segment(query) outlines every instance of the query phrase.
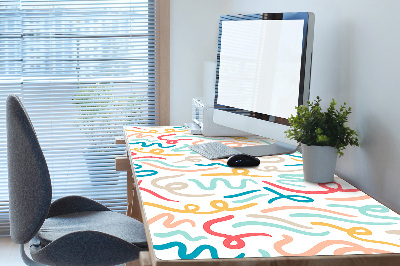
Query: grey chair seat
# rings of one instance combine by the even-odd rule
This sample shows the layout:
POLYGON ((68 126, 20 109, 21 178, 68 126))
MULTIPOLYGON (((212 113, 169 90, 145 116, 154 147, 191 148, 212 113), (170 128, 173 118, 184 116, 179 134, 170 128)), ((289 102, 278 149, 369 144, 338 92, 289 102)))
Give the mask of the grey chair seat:
POLYGON ((82 212, 76 212, 47 218, 44 222, 37 235, 38 239, 43 247, 54 241, 68 234, 85 231, 96 231, 116 237, 142 248, 146 248, 147 246, 146 238, 143 224, 138 221, 119 213, 108 211, 86 211, 82 212))
POLYGON ((27 257, 24 251, 24 244, 29 242, 31 255, 34 261, 49 265, 114 265, 138 259, 139 253, 147 249, 144 226, 139 221, 121 214, 113 212, 105 206, 88 198, 74 195, 60 198, 52 203, 52 187, 48 167, 34 129, 28 115, 19 98, 11 94, 7 99, 7 144, 10 229, 11 238, 16 243, 21 245, 21 254, 24 262, 30 265, 34 262, 27 257))

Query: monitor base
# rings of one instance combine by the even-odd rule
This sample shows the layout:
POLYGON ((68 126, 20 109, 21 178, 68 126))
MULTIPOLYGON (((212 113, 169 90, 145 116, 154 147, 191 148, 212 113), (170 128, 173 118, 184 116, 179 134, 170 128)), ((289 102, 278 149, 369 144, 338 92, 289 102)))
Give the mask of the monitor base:
POLYGON ((297 150, 297 146, 292 145, 281 142, 275 142, 275 143, 268 145, 247 146, 245 147, 234 147, 234 149, 249 155, 257 157, 262 156, 268 156, 284 154, 289 154, 294 152, 297 150))

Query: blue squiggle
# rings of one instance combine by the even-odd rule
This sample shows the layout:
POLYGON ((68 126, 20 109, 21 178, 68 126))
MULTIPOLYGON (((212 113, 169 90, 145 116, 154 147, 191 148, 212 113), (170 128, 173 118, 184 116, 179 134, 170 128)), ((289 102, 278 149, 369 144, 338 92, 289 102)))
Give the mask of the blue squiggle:
POLYGON ((346 222, 358 224, 373 225, 391 225, 396 223, 390 222, 382 223, 372 222, 368 222, 358 221, 342 218, 327 215, 319 214, 300 213, 296 213, 294 214, 290 214, 291 217, 309 217, 324 218, 329 219, 346 222))
POLYGON ((207 239, 207 237, 203 236, 194 237, 190 236, 187 232, 180 230, 176 230, 174 231, 163 233, 154 233, 154 236, 161 238, 165 238, 170 237, 177 235, 181 235, 187 239, 189 241, 194 242, 192 241, 197 241, 205 239, 207 239))
MULTIPOLYGON (((165 244, 159 245, 153 245, 153 248, 157 250, 164 250, 169 249, 174 247, 178 247, 178 256, 182 259, 193 259, 199 256, 199 254, 203 252, 205 250, 209 250, 212 258, 214 259, 219 258, 218 253, 216 248, 210 245, 201 245, 196 248, 193 252, 189 253, 187 253, 187 249, 186 245, 180 242, 170 242, 165 244)), ((242 258, 246 255, 244 253, 240 253, 236 258, 242 258)))
POLYGON ((217 165, 219 166, 228 167, 230 167, 225 164, 219 163, 210 163, 208 164, 194 164, 197 166, 204 166, 204 167, 217 165))
POLYGON ((256 192, 262 191, 260 190, 249 190, 251 191, 246 191, 241 193, 225 196, 223 197, 226 198, 231 198, 238 197, 249 194, 256 192))
POLYGON ((263 226, 273 227, 298 233, 300 234, 312 236, 325 236, 329 234, 329 231, 325 231, 320 233, 307 232, 307 231, 300 230, 286 226, 281 225, 272 223, 256 221, 246 221, 244 222, 239 222, 232 225, 233 228, 236 228, 246 226, 252 226, 256 225, 263 226))
POLYGON ((145 142, 132 142, 132 143, 130 142, 129 144, 140 144, 142 148, 143 147, 149 147, 155 145, 156 145, 160 148, 171 148, 177 145, 166 146, 162 146, 162 143, 151 143, 149 144, 145 142))
POLYGON ((151 176, 158 174, 158 171, 152 170, 142 170, 138 171, 135 171, 136 177, 140 177, 151 176))
POLYGON ((293 164, 291 165, 283 165, 286 166, 303 166, 303 164, 293 164))
POLYGON ((193 182, 200 188, 204 190, 214 190, 217 186, 217 182, 220 181, 224 183, 226 187, 230 188, 231 189, 242 189, 246 187, 247 183, 247 182, 251 182, 257 184, 257 182, 251 179, 242 179, 241 182, 240 186, 236 187, 232 186, 230 182, 226 179, 222 178, 213 178, 210 182, 210 184, 208 188, 199 181, 195 179, 188 179, 188 180, 193 182))
POLYGON ((269 194, 259 194, 257 195, 251 196, 251 197, 239 200, 236 200, 232 202, 234 203, 244 203, 250 201, 251 201, 260 197, 266 196, 269 194))

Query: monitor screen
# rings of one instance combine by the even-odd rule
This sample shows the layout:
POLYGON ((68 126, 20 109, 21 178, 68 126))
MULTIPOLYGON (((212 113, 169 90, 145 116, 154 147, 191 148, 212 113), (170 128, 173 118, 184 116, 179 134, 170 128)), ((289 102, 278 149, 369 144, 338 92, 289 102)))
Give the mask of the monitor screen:
MULTIPOLYGON (((235 129, 270 138, 280 143, 298 146, 295 141, 287 139, 284 132, 288 129, 288 118, 296 112, 296 107, 307 102, 309 98, 313 39, 314 14, 310 12, 289 12, 287 13, 269 13, 246 15, 231 15, 221 16, 218 47, 214 109, 213 119, 215 123, 235 129)), ((259 155, 268 154, 260 151, 259 155)))
POLYGON ((220 59, 220 70, 217 103, 223 105, 264 114, 286 118, 295 112, 295 108, 298 104, 303 34, 304 20, 249 20, 245 21, 222 21, 222 29, 220 59))

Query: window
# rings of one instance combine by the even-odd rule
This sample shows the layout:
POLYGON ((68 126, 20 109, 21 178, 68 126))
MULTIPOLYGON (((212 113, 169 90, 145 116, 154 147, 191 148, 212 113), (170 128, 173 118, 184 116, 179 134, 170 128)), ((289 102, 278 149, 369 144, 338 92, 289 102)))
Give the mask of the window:
POLYGON ((160 68, 160 62, 166 63, 170 59, 159 54, 169 45, 160 45, 161 37, 160 25, 169 29, 168 21, 159 21, 163 16, 168 17, 169 10, 160 13, 158 8, 169 9, 169 1, 161 0, 99 0, 93 1, 71 0, 8 0, 0 3, 0 169, 0 235, 7 235, 9 230, 5 119, 5 101, 8 94, 15 93, 21 98, 32 120, 49 167, 53 188, 53 199, 72 194, 85 196, 96 200, 117 211, 126 211, 126 174, 115 171, 114 162, 115 155, 125 155, 125 146, 114 144, 116 136, 122 136, 122 125, 155 125, 168 123, 169 110, 159 112, 165 109, 159 99, 169 98, 168 86, 161 88, 160 84, 165 84, 160 77, 169 71, 160 68), (160 113, 167 115, 161 119, 160 113))

